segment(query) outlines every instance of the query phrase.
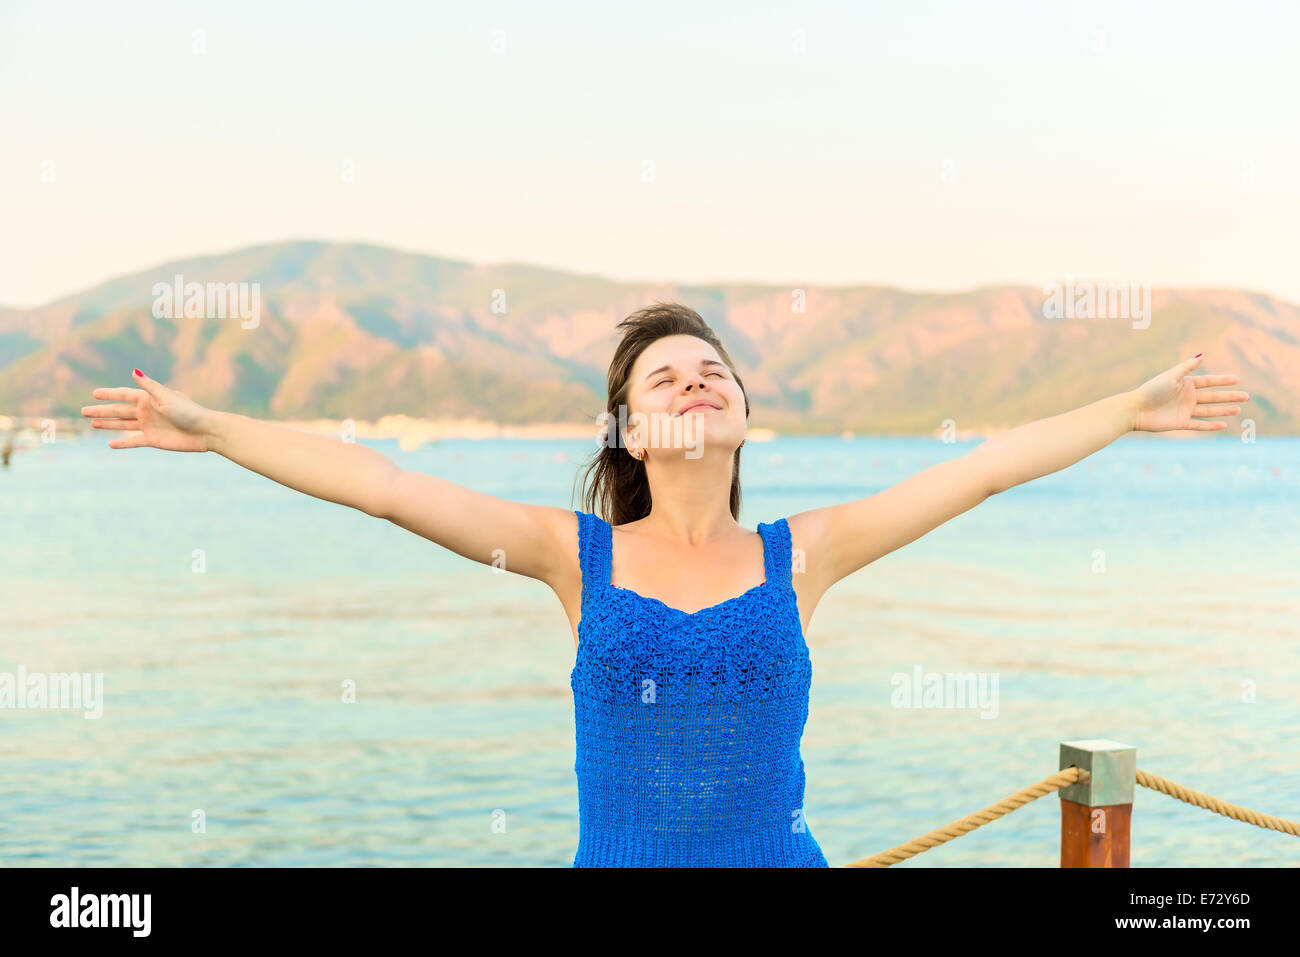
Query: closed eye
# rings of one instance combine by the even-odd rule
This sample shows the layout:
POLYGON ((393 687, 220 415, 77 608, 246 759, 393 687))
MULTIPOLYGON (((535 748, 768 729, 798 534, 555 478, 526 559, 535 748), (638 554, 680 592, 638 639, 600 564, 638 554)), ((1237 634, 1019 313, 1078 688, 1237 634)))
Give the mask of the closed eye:
MULTIPOLYGON (((671 377, 668 377, 655 384, 656 388, 673 380, 671 377)), ((721 378, 726 378, 725 374, 715 371, 706 374, 709 375, 716 375, 721 378)))

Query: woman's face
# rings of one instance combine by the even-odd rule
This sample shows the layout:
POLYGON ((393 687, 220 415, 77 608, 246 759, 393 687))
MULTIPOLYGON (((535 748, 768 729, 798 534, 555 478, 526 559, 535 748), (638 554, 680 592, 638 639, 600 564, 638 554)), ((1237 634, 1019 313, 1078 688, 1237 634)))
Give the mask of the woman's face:
POLYGON ((660 449, 686 449, 689 457, 697 457, 705 449, 720 448, 732 453, 744 439, 746 430, 745 399, 738 384, 713 347, 693 335, 673 335, 656 340, 639 355, 631 371, 627 390, 628 420, 625 432, 630 448, 646 448, 647 461, 660 449))

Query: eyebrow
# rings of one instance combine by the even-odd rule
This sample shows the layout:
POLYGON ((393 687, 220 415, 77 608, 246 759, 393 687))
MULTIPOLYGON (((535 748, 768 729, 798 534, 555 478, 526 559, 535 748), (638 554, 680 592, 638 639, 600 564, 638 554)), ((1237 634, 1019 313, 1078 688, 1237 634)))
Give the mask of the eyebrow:
MULTIPOLYGON (((644 379, 648 379, 659 374, 672 369, 672 365, 664 365, 648 374, 644 379)), ((703 368, 710 365, 723 366, 724 364, 716 360, 706 359, 700 360, 700 367, 703 368)))

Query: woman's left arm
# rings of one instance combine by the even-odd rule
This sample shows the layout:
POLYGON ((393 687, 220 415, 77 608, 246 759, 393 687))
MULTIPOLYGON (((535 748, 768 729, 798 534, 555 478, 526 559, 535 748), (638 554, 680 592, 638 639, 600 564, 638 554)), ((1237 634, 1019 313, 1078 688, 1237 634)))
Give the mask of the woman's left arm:
POLYGON ((1206 421, 1211 417, 1235 416, 1241 408, 1226 404, 1250 400, 1246 392, 1217 391, 1217 387, 1238 384, 1237 375, 1189 375, 1203 360, 1200 355, 1178 364, 1131 391, 1114 395, 1069 412, 1028 423, 991 438, 967 454, 981 457, 992 483, 991 492, 996 493, 1070 466, 1131 431, 1161 432, 1178 430, 1219 431, 1227 428, 1227 422, 1206 421))
POLYGON ((1065 413, 1025 424, 993 437, 963 455, 941 462, 866 498, 802 512, 788 518, 796 546, 805 552, 811 602, 837 581, 894 550, 913 541, 997 493, 1072 465, 1131 431, 1222 431, 1228 424, 1205 419, 1239 414, 1239 406, 1225 404, 1249 400, 1246 392, 1218 391, 1218 387, 1237 384, 1237 375, 1191 376, 1202 356, 1178 364, 1135 389, 1065 413))

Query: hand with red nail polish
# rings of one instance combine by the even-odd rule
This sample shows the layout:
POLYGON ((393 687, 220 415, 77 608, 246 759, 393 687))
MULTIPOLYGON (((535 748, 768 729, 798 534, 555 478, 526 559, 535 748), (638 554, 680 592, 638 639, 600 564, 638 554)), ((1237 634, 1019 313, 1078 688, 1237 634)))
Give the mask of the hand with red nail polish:
POLYGON ((1199 365, 1204 354, 1198 354, 1191 359, 1180 363, 1144 384, 1133 392, 1138 409, 1134 429, 1138 431, 1160 432, 1177 430, 1222 431, 1228 427, 1227 422, 1210 422, 1207 418, 1239 415, 1240 408, 1229 403, 1249 401, 1249 393, 1234 391, 1217 391, 1217 387, 1239 384, 1239 377, 1232 374, 1192 376, 1188 374, 1199 365))
POLYGON ((209 424, 213 413, 177 391, 170 389, 143 374, 139 369, 133 369, 133 376, 142 388, 116 387, 93 389, 93 398, 110 400, 116 404, 83 407, 80 414, 92 420, 92 428, 129 431, 135 434, 109 441, 109 447, 119 449, 149 447, 175 451, 200 452, 209 451, 209 424))

